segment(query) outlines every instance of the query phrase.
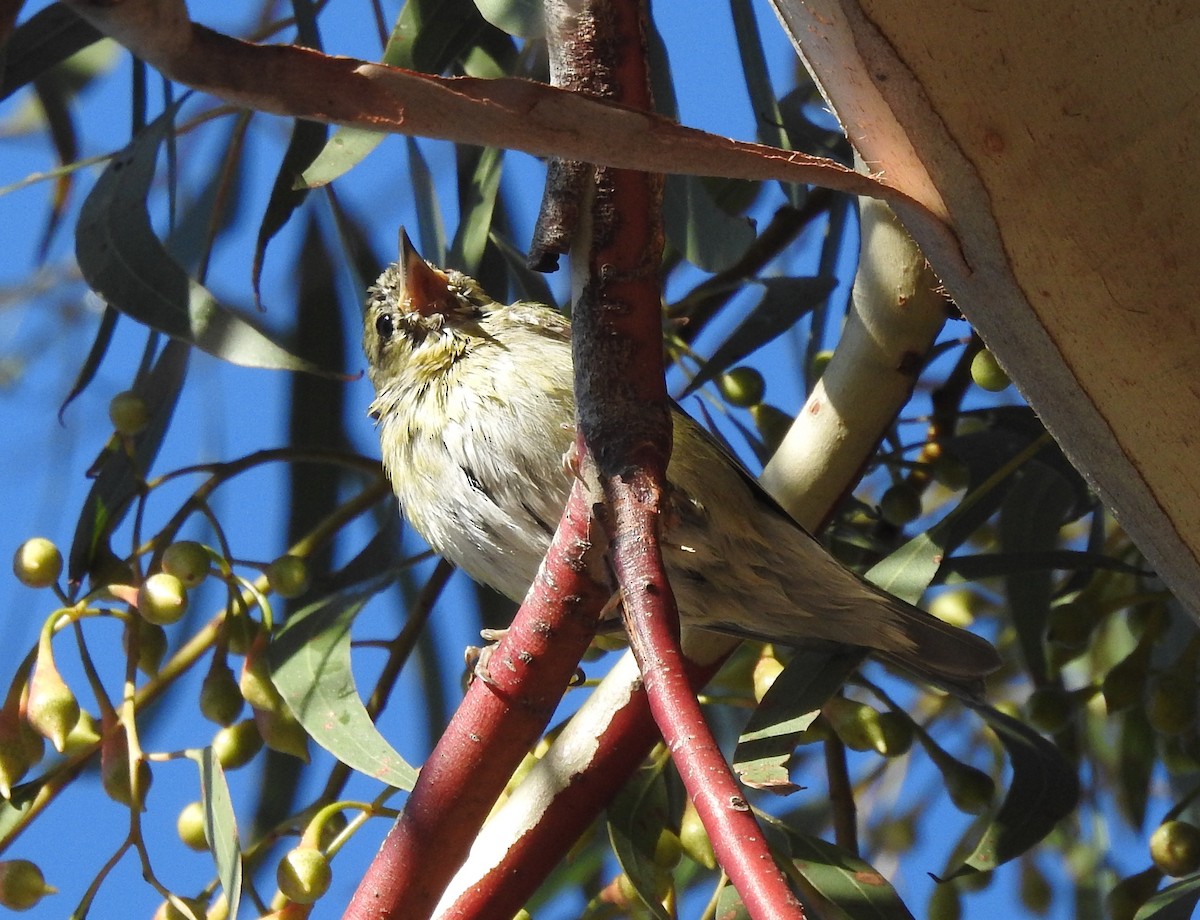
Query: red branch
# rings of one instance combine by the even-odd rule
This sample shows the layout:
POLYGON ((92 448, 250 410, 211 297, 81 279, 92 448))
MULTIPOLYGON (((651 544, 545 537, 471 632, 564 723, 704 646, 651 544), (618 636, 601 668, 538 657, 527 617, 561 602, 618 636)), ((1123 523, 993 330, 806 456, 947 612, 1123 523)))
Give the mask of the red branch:
POLYGON ((464 859, 484 819, 522 759, 543 732, 593 635, 609 590, 593 579, 590 516, 582 485, 577 483, 544 563, 509 631, 492 653, 487 665, 488 681, 476 680, 423 768, 401 814, 358 887, 344 917, 353 920, 379 920, 390 917, 417 918, 429 917, 447 884, 464 859))

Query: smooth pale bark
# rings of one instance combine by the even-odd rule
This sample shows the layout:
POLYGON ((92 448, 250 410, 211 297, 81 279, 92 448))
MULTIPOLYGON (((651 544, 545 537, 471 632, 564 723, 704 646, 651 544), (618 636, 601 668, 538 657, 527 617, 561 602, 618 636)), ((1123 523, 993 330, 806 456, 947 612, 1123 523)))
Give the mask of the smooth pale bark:
POLYGON ((1197 476, 1196 421, 1200 416, 1200 318, 1195 293, 1200 287, 1200 172, 1194 167, 1200 127, 1200 15, 1192 5, 1021 1, 916 3, 893 0, 774 0, 776 9, 855 146, 873 172, 948 220, 962 247, 955 252, 899 203, 896 208, 952 295, 1062 445, 1172 588, 1193 611, 1200 611, 1200 480, 1197 476))

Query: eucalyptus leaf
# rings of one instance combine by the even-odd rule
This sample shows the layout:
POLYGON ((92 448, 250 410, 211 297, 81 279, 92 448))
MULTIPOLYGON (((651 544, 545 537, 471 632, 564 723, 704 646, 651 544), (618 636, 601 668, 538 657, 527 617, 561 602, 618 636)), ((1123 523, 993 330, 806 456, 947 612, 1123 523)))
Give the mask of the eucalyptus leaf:
POLYGON ((660 873, 652 858, 654 844, 667 819, 667 797, 663 774, 666 758, 659 758, 650 766, 640 771, 618 794, 608 808, 608 833, 613 852, 642 902, 646 913, 660 920, 673 920, 662 904, 656 885, 660 873))
POLYGON ((355 684, 350 659, 350 627, 355 617, 380 584, 368 583, 365 587, 324 597, 292 615, 283 630, 271 643, 268 658, 272 672, 272 680, 301 725, 316 742, 349 767, 397 788, 411 789, 417 774, 379 733, 362 702, 355 684))
MULTIPOLYGON (((384 64, 425 73, 440 74, 463 55, 490 28, 471 0, 407 0, 400 12, 387 42, 381 59, 384 64)), ((343 126, 336 130, 321 152, 303 174, 300 181, 310 188, 325 185, 347 172, 369 155, 388 134, 343 126)))
POLYGON ((201 785, 201 801, 203 805, 205 835, 210 847, 220 882, 226 896, 228 920, 236 920, 242 888, 242 869, 240 840, 230 791, 224 772, 211 747, 204 747, 194 758, 199 766, 201 785))
POLYGON ((835 277, 761 278, 757 283, 764 288, 763 296, 733 332, 715 352, 689 384, 680 398, 686 396, 723 373, 748 355, 790 329, 806 314, 810 312, 830 294, 836 282, 835 277))
POLYGON ((824 650, 800 650, 777 677, 741 733, 733 758, 733 769, 745 785, 787 795, 799 788, 791 782, 788 765, 800 734, 811 725, 825 701, 840 688, 866 656, 857 651, 835 656, 824 650))
POLYGON ((755 228, 748 218, 729 214, 717 205, 703 180, 696 176, 669 175, 665 181, 663 206, 664 228, 669 242, 690 262, 705 271, 715 273, 732 266, 755 240, 755 228))
POLYGON ((769 819, 766 823, 784 834, 791 857, 791 875, 798 883, 805 901, 823 916, 838 916, 860 920, 875 918, 879 920, 912 920, 912 916, 895 890, 883 875, 863 859, 832 843, 800 831, 775 819, 769 819))
POLYGON ((182 267, 171 258, 153 230, 145 201, 153 181, 158 149, 171 131, 178 103, 141 131, 128 147, 114 157, 82 206, 76 237, 76 257, 86 282, 110 305, 139 322, 232 363, 244 366, 324 373, 320 368, 286 351, 236 312, 218 302, 212 293, 188 276, 182 267))
POLYGON ((123 518, 159 451, 185 378, 190 347, 174 339, 165 345, 150 371, 140 374, 131 389, 146 402, 149 420, 145 428, 132 438, 133 450, 128 452, 114 439, 105 449, 95 467, 94 481, 78 518, 68 561, 68 580, 76 586, 107 548, 107 538, 123 518))
POLYGON ((473 0, 483 18, 494 26, 510 35, 528 39, 542 38, 545 33, 545 23, 542 0, 473 0))
POLYGON ((13 93, 83 49, 103 39, 103 34, 62 3, 54 3, 34 14, 14 30, 4 46, 3 72, 0 76, 0 99, 8 98, 13 93))
POLYGON ((1191 920, 1195 915, 1195 909, 1200 900, 1200 873, 1178 881, 1159 891, 1144 903, 1135 916, 1134 920, 1191 920))
POLYGON ((1024 723, 983 704, 968 701, 967 705, 987 722, 1006 750, 1012 767, 1012 778, 1000 809, 994 816, 985 819, 979 839, 972 853, 947 878, 953 878, 977 871, 987 872, 1026 852, 1039 842, 1065 817, 1075 809, 1079 798, 1079 782, 1075 770, 1056 746, 1024 723))

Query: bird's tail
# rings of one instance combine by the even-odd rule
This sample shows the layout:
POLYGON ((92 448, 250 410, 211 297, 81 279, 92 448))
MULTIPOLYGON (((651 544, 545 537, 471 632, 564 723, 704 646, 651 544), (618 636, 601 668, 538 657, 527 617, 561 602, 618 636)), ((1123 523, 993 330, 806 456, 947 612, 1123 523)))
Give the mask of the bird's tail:
POLYGON ((887 601, 897 619, 900 630, 909 641, 903 648, 892 647, 874 649, 876 656, 916 676, 924 678, 945 689, 977 697, 983 689, 983 678, 1000 668, 1001 660, 995 648, 986 640, 965 630, 944 622, 931 614, 888 595, 887 601))

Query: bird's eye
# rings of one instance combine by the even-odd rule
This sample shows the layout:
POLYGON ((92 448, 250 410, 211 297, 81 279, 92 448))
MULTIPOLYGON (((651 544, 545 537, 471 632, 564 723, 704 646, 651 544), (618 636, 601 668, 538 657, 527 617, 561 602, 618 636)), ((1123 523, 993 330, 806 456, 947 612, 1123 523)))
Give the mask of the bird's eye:
POLYGON ((378 336, 384 341, 390 340, 394 331, 394 323, 391 315, 386 313, 378 316, 375 322, 375 328, 378 336))

